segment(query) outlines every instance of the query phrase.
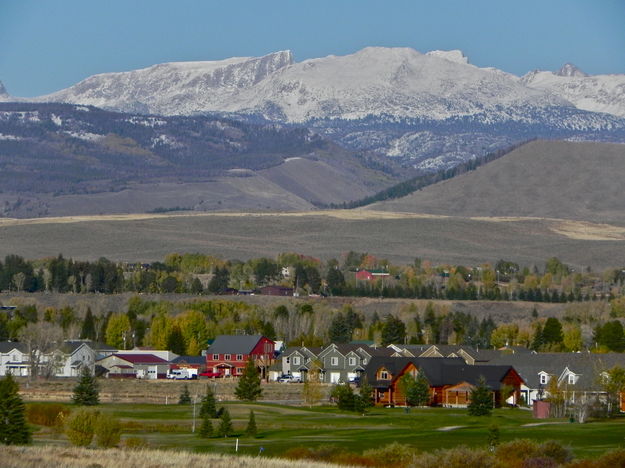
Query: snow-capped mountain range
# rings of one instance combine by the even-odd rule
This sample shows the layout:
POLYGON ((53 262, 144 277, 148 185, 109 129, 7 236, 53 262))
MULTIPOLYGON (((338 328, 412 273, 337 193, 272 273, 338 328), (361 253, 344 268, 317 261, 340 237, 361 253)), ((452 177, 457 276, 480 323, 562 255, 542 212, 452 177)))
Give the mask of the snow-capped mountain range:
MULTIPOLYGON (((410 48, 368 47, 350 55, 332 56, 295 62, 290 51, 277 52, 261 57, 231 58, 223 61, 166 63, 134 71, 95 75, 61 91, 29 100, 39 102, 56 102, 91 105, 117 111, 164 115, 189 115, 211 113, 309 126, 351 148, 374 151, 424 169, 446 166, 520 140, 536 137, 617 141, 625 141, 625 75, 606 75, 588 76, 569 63, 557 72, 534 71, 520 77, 492 68, 479 68, 471 64, 461 51, 434 51, 423 54, 410 48)), ((3 93, 0 84, 0 101, 19 100, 3 93)))

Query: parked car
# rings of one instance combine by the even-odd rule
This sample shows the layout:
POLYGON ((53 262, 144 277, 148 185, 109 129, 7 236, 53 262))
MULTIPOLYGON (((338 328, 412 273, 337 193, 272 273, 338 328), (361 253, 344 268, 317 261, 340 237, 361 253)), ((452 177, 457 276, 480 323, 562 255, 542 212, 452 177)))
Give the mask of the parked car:
POLYGON ((292 375, 288 374, 289 375, 284 375, 279 378, 277 382, 284 383, 301 383, 301 379, 292 375))
POLYGON ((222 374, 218 372, 208 371, 207 371, 199 374, 199 377, 204 378, 218 378, 222 377, 222 374))

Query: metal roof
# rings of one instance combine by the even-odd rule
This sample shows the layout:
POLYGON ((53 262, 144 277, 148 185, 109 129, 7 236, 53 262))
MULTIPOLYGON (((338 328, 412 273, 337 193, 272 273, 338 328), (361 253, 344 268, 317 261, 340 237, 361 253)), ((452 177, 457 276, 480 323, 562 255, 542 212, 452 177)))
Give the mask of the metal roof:
POLYGON ((262 335, 218 335, 208 349, 208 354, 250 354, 252 351, 263 337, 262 335))

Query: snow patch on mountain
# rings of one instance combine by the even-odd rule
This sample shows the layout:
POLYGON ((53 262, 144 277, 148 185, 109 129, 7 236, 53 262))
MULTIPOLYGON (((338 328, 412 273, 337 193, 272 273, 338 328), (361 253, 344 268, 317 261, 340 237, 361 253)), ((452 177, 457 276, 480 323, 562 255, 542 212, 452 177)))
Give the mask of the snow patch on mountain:
POLYGON ((462 51, 458 50, 442 51, 444 50, 437 50, 431 51, 426 53, 427 56, 432 56, 439 57, 452 62, 464 64, 469 64, 468 57, 466 57, 462 51))
POLYGON ((195 62, 178 62, 159 64, 143 69, 126 72, 101 74, 90 77, 67 89, 34 99, 39 102, 61 102, 88 105, 128 112, 174 115, 176 114, 189 115, 222 108, 232 95, 239 90, 253 86, 279 69, 289 65, 294 61, 290 51, 281 51, 261 57, 240 57, 217 61, 195 62))
POLYGON ((579 77, 585 77, 590 76, 584 72, 572 63, 567 63, 560 67, 562 68, 555 73, 556 75, 570 77, 574 76, 579 77))
POLYGON ((555 72, 537 70, 529 73, 521 78, 521 82, 531 88, 549 92, 562 98, 572 103, 579 109, 595 112, 606 113, 625 118, 625 74, 597 75, 588 75, 572 64, 565 64, 559 71, 555 72))

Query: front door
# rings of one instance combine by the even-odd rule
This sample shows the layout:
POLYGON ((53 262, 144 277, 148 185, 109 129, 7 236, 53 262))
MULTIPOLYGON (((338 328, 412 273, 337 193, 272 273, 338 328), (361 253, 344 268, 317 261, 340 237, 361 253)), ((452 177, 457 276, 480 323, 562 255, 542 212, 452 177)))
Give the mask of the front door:
POLYGON ((331 372, 330 375, 330 382, 334 384, 335 384, 339 383, 340 379, 340 372, 331 372))

